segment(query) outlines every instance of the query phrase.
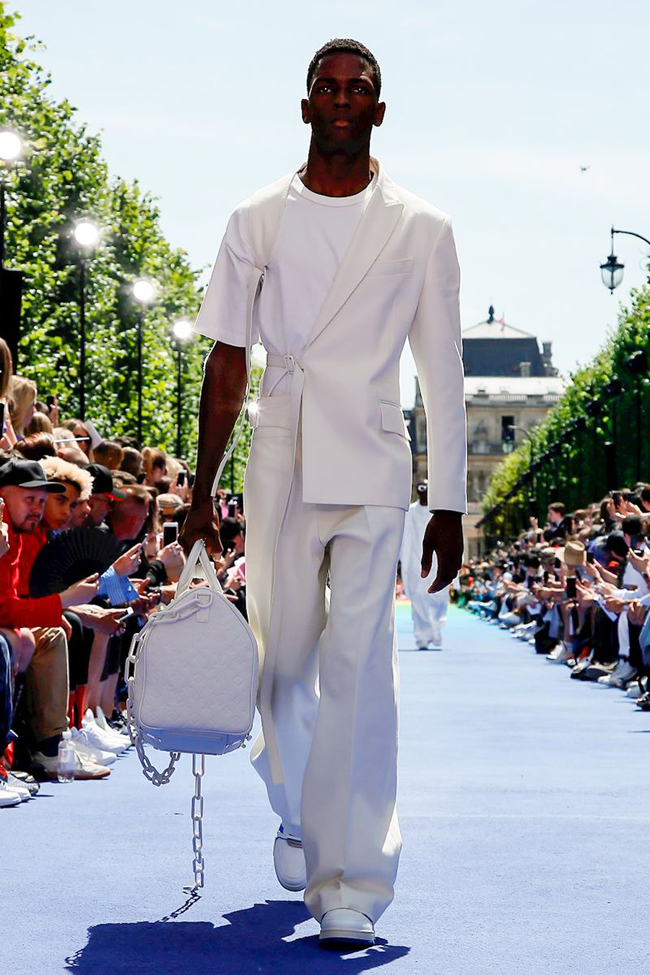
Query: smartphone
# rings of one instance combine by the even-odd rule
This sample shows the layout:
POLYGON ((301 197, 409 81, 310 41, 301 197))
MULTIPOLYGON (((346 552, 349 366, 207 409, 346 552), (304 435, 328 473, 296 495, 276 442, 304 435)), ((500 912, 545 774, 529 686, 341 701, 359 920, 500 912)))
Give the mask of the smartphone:
POLYGON ((575 600, 577 597, 577 586, 575 577, 567 577, 566 582, 566 593, 569 600, 575 600))
POLYGON ((232 518, 236 518, 238 504, 236 499, 231 499, 228 503, 228 517, 232 518))
POLYGON ((2 402, 0 402, 0 437, 4 436, 4 430, 5 404, 2 402))
POLYGON ((48 411, 52 411, 51 410, 55 404, 55 396, 51 395, 50 395, 46 397, 46 402, 48 410, 48 411))
POLYGON ((543 583, 546 585, 548 582, 551 574, 549 570, 544 570, 543 573, 543 583))
POLYGON ((195 479, 195 474, 191 472, 190 473, 188 479, 188 483, 190 487, 193 487, 195 479))
POLYGON ((122 616, 118 617, 117 622, 124 622, 130 617, 134 615, 134 609, 129 606, 125 610, 122 616))
POLYGON ((175 522, 165 522, 163 525, 163 547, 164 547, 177 541, 178 535, 178 524, 175 522))
POLYGON ((622 498, 621 492, 617 491, 611 491, 610 494, 616 508, 620 507, 621 500, 621 496, 622 498))
POLYGON ((556 556, 554 559, 554 568, 556 569, 560 569, 562 564, 560 559, 556 556))
POLYGON ((593 552, 589 551, 586 554, 586 560, 588 564, 594 564, 595 560, 595 556, 593 552))

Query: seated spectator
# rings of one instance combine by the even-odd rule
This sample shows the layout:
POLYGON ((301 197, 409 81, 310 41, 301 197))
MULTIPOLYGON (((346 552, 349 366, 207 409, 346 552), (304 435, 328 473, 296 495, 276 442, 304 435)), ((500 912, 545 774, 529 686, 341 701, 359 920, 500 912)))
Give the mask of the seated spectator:
POLYGON ((123 455, 123 448, 118 444, 113 441, 103 440, 92 450, 92 459, 93 463, 101 464, 112 471, 118 470, 121 466, 123 455))
POLYGON ((86 466, 86 471, 93 477, 92 490, 88 502, 89 508, 86 525, 98 527, 103 524, 110 511, 113 502, 123 502, 127 497, 126 493, 114 484, 114 478, 110 470, 101 464, 92 463, 86 466))
MULTIPOLYGON (((63 608, 92 599, 97 590, 97 580, 86 580, 70 587, 61 594, 38 598, 20 597, 19 590, 28 588, 28 579, 21 575, 23 540, 39 529, 48 494, 65 494, 63 485, 48 482, 41 466, 33 461, 11 459, 0 467, 0 494, 5 506, 9 551, 0 561, 0 627, 4 630, 28 626, 34 639, 33 655, 24 675, 24 707, 34 760, 46 776, 57 777, 58 746, 67 724, 68 701, 69 693, 66 625, 63 619, 63 608)), ((82 778, 104 777, 108 771, 76 755, 75 777, 82 778)))
POLYGON ((19 454, 26 459, 31 460, 39 461, 47 456, 56 456, 56 450, 52 435, 44 432, 42 433, 35 433, 27 436, 22 440, 16 443, 15 450, 19 454))
POLYGON ((138 449, 124 444, 122 460, 120 467, 120 471, 126 472, 130 474, 137 480, 139 476, 143 471, 143 460, 142 455, 138 449))

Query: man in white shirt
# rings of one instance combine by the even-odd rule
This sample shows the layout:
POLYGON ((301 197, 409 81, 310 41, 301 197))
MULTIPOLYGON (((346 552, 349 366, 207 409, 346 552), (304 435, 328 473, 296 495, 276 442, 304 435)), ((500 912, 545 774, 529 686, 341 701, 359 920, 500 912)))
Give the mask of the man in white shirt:
POLYGON ((369 152, 372 128, 382 123, 386 105, 379 101, 381 74, 373 54, 354 40, 329 41, 311 60, 301 110, 312 133, 307 164, 239 206, 230 220, 195 328, 217 340, 207 359, 200 406, 198 459, 192 504, 180 539, 187 550, 201 537, 213 556, 221 550, 212 498, 213 481, 242 402, 246 384, 246 346, 259 336, 268 354, 260 397, 250 417, 253 433, 245 480, 247 608, 263 661, 258 703, 263 725, 251 757, 281 823, 274 844, 274 863, 279 882, 289 890, 305 889, 305 903, 321 925, 321 942, 374 942, 374 924, 392 900, 401 842, 395 807, 397 743, 397 659, 393 605, 395 574, 411 489, 411 454, 399 398, 399 357, 407 338, 415 356, 427 417, 432 511, 422 545, 422 573, 428 577, 435 550, 438 570, 429 591, 443 590, 454 578, 463 558, 461 516, 466 509, 466 432, 458 303, 459 272, 449 217, 392 182, 369 152))
POLYGON ((427 482, 422 482, 416 485, 417 500, 411 504, 406 515, 404 533, 400 557, 403 592, 410 599, 416 646, 418 650, 427 650, 431 643, 434 649, 442 649, 442 628, 445 622, 449 600, 449 586, 436 593, 430 593, 428 580, 422 577, 421 569, 422 541, 430 517, 428 509, 428 491, 427 482))

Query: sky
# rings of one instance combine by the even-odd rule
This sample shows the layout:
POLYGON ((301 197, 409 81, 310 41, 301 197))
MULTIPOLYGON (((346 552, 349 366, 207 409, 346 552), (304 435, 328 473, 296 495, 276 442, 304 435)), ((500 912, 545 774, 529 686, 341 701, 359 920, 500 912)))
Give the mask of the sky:
MULTIPOLYGON (((461 312, 463 329, 485 319, 490 303, 507 322, 553 343, 554 362, 564 374, 590 359, 616 323, 619 308, 646 279, 644 255, 650 250, 634 238, 616 237, 616 253, 626 266, 623 284, 612 296, 601 283, 599 267, 609 253, 611 225, 650 237, 647 39, 650 35, 650 4, 645 0, 484 0, 358 0, 354 3, 337 0, 315 7, 287 0, 228 4, 205 0, 113 0, 105 5, 84 0, 14 0, 12 7, 23 15, 19 31, 37 36, 46 46, 35 58, 53 75, 52 96, 68 98, 91 133, 101 133, 105 157, 113 174, 136 179, 159 199, 163 229, 173 246, 183 247, 206 281, 230 212, 256 189, 298 167, 306 157, 309 131, 299 118, 307 64, 320 44, 334 36, 358 38, 374 52, 382 67, 386 120, 373 136, 372 150, 393 180, 452 215, 462 273, 461 312)), ((414 397, 414 364, 407 351, 401 366, 402 403, 408 408, 414 397)))

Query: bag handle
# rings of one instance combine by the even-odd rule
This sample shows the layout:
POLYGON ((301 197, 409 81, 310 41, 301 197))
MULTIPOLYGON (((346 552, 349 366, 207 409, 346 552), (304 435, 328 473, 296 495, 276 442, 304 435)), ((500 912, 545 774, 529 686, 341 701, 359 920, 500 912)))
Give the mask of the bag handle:
POLYGON ((193 578, 196 566, 200 563, 204 571, 209 587, 214 590, 220 593, 223 591, 214 568, 214 563, 207 553, 204 540, 199 538, 193 545, 180 577, 178 581, 175 599, 188 589, 193 578))

